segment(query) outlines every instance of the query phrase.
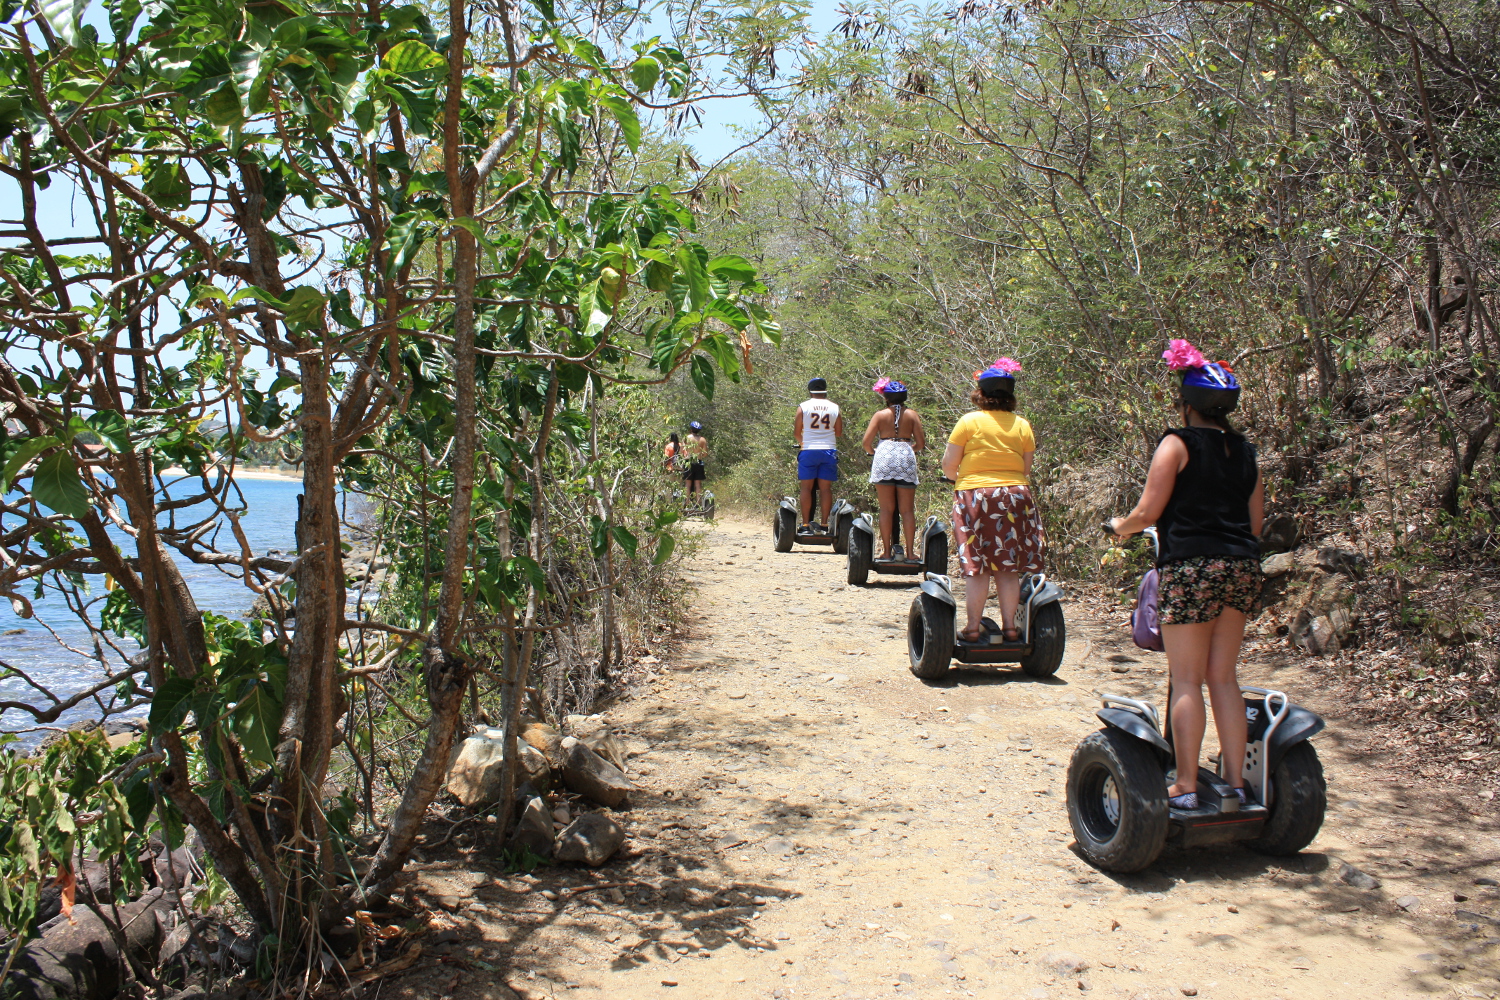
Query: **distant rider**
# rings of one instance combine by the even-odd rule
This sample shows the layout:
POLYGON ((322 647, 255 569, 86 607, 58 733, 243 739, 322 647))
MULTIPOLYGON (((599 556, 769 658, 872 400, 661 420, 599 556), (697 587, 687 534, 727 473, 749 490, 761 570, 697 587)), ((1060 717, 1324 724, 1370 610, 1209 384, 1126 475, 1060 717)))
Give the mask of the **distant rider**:
POLYGON ((1248 616, 1253 612, 1262 585, 1259 540, 1263 519, 1263 486, 1254 447, 1226 418, 1238 406, 1240 384, 1224 362, 1210 363, 1186 340, 1173 340, 1162 358, 1182 377, 1174 408, 1184 426, 1165 432, 1157 446, 1139 504, 1128 516, 1112 518, 1108 526, 1118 536, 1134 535, 1154 523, 1158 528, 1159 618, 1170 675, 1169 708, 1177 776, 1167 792, 1172 808, 1196 809, 1199 757, 1206 726, 1202 689, 1206 681, 1224 763, 1223 775, 1246 803, 1243 773, 1248 723, 1236 668, 1248 616))
POLYGON ((684 449, 689 461, 684 477, 687 486, 689 503, 693 502, 701 493, 706 474, 704 462, 708 455, 709 450, 708 443, 701 433, 703 425, 699 422, 694 421, 689 424, 690 429, 684 441, 684 449))
POLYGON ((908 551, 914 552, 915 519, 914 502, 918 479, 916 452, 925 449, 925 434, 919 414, 905 406, 908 389, 901 383, 882 376, 872 387, 887 405, 872 416, 863 439, 864 450, 873 457, 869 480, 876 488, 879 505, 879 523, 884 559, 903 558, 908 551), (899 508, 906 548, 897 541, 893 546, 892 513, 899 508))
POLYGON ((838 479, 837 442, 843 434, 843 423, 839 406, 828 399, 826 379, 819 377, 810 380, 807 388, 810 398, 799 404, 794 423, 794 439, 799 446, 798 475, 800 491, 800 505, 803 521, 797 534, 827 534, 833 500, 831 484, 838 479), (813 522, 812 493, 815 485, 821 496, 821 522, 813 522))

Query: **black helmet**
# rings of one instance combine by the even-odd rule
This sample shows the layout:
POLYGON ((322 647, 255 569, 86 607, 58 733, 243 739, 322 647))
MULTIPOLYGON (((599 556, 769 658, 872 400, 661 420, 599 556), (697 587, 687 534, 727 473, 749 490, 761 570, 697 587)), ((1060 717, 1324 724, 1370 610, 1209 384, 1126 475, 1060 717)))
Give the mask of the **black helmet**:
POLYGON ((808 382, 807 391, 827 393, 827 384, 826 379, 819 377, 815 377, 808 382))

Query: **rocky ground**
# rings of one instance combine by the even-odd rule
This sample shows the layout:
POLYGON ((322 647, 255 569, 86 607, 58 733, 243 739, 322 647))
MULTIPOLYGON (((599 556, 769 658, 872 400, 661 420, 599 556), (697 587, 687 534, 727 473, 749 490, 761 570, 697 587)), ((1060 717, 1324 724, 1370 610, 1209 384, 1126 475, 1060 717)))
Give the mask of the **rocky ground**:
POLYGON ((774 554, 766 525, 719 522, 690 571, 698 612, 679 651, 638 695, 607 714, 637 790, 613 816, 628 832, 627 846, 602 868, 550 867, 510 875, 494 852, 455 849, 464 836, 428 848, 415 866, 405 903, 430 929, 408 970, 366 986, 366 997, 424 1000, 506 997, 1007 997, 1238 998, 1500 996, 1500 850, 1490 792, 1415 779, 1416 763, 1390 751, 1380 728, 1350 721, 1284 641, 1259 645, 1241 679, 1283 689, 1330 720, 1316 744, 1327 771, 1330 809, 1322 834, 1300 857, 1272 860, 1233 846, 1169 852, 1145 873, 1121 878, 1094 870, 1073 853, 1062 791, 1071 748, 1096 726, 1092 693, 1099 688, 1161 701, 1165 658, 1132 647, 1117 612, 1075 593, 1067 604, 1068 655, 1056 678, 1040 683, 1007 668, 955 669, 943 683, 922 684, 907 671, 904 629, 912 579, 884 578, 863 589, 843 585, 843 559, 821 549, 774 554))

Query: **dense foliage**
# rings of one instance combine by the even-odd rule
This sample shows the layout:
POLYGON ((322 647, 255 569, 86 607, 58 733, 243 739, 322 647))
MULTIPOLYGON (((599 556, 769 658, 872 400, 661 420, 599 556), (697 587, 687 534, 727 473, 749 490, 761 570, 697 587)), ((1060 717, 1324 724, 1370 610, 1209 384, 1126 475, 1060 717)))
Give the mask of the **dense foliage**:
MULTIPOLYGON (((1295 517, 1309 540, 1365 549, 1382 569, 1366 622, 1393 630, 1458 683, 1439 702, 1485 727, 1495 666, 1492 626, 1475 628, 1474 611, 1495 604, 1493 588, 1443 593, 1443 568, 1493 572, 1500 517, 1496 454, 1500 348, 1493 293, 1500 261, 1494 181, 1500 130, 1495 8, 1483 3, 1404 4, 1132 3, 968 4, 926 15, 871 6, 854 9, 806 74, 799 114, 779 142, 736 171, 738 210, 715 220, 718 238, 753 252, 781 302, 788 343, 742 388, 716 398, 711 423, 718 458, 733 467, 723 491, 757 504, 790 488, 790 413, 809 375, 826 375, 856 435, 878 402, 867 388, 882 373, 903 379, 936 434, 966 409, 971 372, 1002 353, 1023 361, 1022 406, 1040 433, 1039 479, 1057 566, 1077 577, 1096 569, 1096 520, 1133 502, 1158 434, 1169 422, 1170 380, 1158 357, 1170 338, 1184 337, 1233 365, 1250 388, 1238 416, 1262 450, 1273 513, 1295 517)), ((849 471, 860 469, 856 437, 844 443, 849 471)))
MULTIPOLYGON (((754 267, 739 255, 711 255, 693 238, 694 219, 655 115, 679 115, 728 82, 758 92, 762 61, 800 22, 772 8, 760 26, 704 7, 684 40, 649 34, 634 12, 452 2, 441 19, 421 5, 110 1, 96 24, 74 3, 6 4, 0 29, 0 168, 19 197, 0 250, 5 357, 0 363, 5 524, 0 589, 24 617, 35 613, 27 594, 57 593, 89 629, 101 678, 85 690, 59 693, 9 667, 35 694, 5 705, 45 725, 89 701, 104 715, 149 704, 149 727, 127 764, 135 788, 151 791, 128 816, 175 842, 191 827, 252 925, 271 966, 317 955, 317 935, 389 886, 439 789, 476 679, 500 679, 512 759, 522 693, 541 654, 568 640, 577 661, 621 656, 623 633, 610 598, 672 555, 671 514, 620 492, 620 472, 641 462, 641 435, 598 428, 631 407, 610 390, 687 370, 702 392, 740 374, 752 346, 779 338, 754 267), (350 799, 326 793, 336 760, 370 775, 386 762, 367 734, 391 702, 368 695, 383 681, 421 693, 420 751, 384 813, 379 851, 357 877, 346 859, 350 799), (292 554, 256 552, 241 530, 237 469, 270 454, 298 467, 302 481, 292 554), (380 602, 347 588, 342 488, 378 501, 378 540, 396 574, 380 602), (254 621, 231 621, 202 610, 179 568, 184 561, 217 567, 261 599, 254 621), (587 650, 567 627, 603 604, 604 630, 587 650), (49 210, 47 189, 72 188, 76 221, 49 210), (723 80, 699 72, 710 54, 723 80)), ((70 877, 71 849, 42 858, 14 833, 29 878, 70 877)), ((24 907, 4 906, 13 933, 25 932, 24 907)))

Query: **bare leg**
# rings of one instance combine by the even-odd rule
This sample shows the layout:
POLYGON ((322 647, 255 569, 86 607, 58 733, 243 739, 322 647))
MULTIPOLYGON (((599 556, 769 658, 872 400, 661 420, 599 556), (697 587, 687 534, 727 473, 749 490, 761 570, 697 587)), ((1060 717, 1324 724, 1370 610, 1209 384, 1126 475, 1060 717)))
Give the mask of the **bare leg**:
POLYGON ((1002 620, 1002 628, 1009 630, 1015 629, 1020 590, 1020 575, 1013 572, 1000 572, 995 575, 998 599, 1002 620))
POLYGON ((914 511, 915 489, 892 487, 901 513, 903 533, 905 541, 905 550, 909 559, 914 558, 915 548, 915 532, 916 528, 914 511))
POLYGON ((826 527, 831 527, 829 524, 831 509, 833 502, 833 495, 832 482, 821 479, 817 481, 820 492, 820 499, 822 519, 819 523, 826 527))
POLYGON ((982 620, 993 576, 988 573, 967 578, 965 595, 967 622, 962 634, 971 639, 977 638, 983 631, 982 620))
POLYGON ((802 515, 802 523, 806 524, 812 521, 813 506, 812 493, 816 480, 803 480, 799 482, 800 496, 800 508, 802 515))
POLYGON ((1168 789, 1169 797, 1196 791, 1198 765, 1206 723, 1206 716, 1202 688, 1208 669, 1210 647, 1215 627, 1215 622, 1205 623, 1162 625, 1162 636, 1169 663, 1171 687, 1169 708, 1178 779, 1168 789))
POLYGON ((1231 787, 1242 787, 1247 733, 1247 721, 1243 699, 1236 673, 1237 660, 1242 643, 1246 620, 1245 614, 1233 608, 1225 608, 1214 623, 1208 658, 1206 678, 1224 766, 1223 773, 1231 787))
POLYGON ((897 488, 887 484, 876 484, 876 489, 879 506, 879 522, 880 538, 882 546, 882 558, 887 559, 891 558, 892 527, 891 522, 892 513, 897 502, 897 488))

